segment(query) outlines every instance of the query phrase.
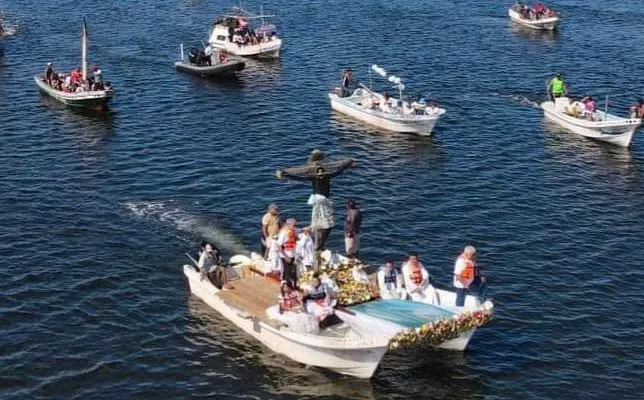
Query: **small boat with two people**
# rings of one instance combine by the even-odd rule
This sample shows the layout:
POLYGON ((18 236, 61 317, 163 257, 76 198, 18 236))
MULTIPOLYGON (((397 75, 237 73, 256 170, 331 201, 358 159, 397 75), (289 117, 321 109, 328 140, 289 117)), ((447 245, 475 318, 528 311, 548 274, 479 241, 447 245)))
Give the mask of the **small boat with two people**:
POLYGON ((446 110, 437 106, 434 102, 428 102, 420 97, 417 101, 404 100, 403 95, 405 87, 400 77, 388 74, 383 68, 373 64, 369 70, 370 80, 370 86, 355 82, 350 68, 344 70, 340 87, 335 88, 333 92, 328 94, 332 109, 379 128, 391 131, 405 133, 412 133, 424 136, 430 136, 437 121, 445 114, 446 110), (389 96, 387 92, 378 93, 371 89, 372 71, 387 80, 399 94, 398 99, 389 96), (358 87, 352 92, 348 89, 353 85, 358 87))
POLYGON ((88 109, 99 110, 105 109, 114 95, 114 91, 109 82, 103 79, 102 71, 96 65, 92 68, 93 72, 91 78, 88 74, 87 51, 88 53, 88 40, 87 25, 85 20, 83 20, 81 31, 81 63, 82 67, 74 69, 68 74, 54 71, 52 63, 48 63, 44 75, 35 76, 34 79, 41 92, 68 106, 88 109))
MULTIPOLYGON (((191 293, 202 300, 238 327, 272 350, 302 364, 327 369, 341 374, 367 379, 372 377, 386 352, 405 347, 417 348, 434 347, 461 351, 465 349, 477 328, 487 323, 492 316, 493 306, 492 301, 481 302, 477 296, 467 295, 463 307, 455 307, 456 293, 436 288, 432 300, 408 300, 379 296, 374 276, 368 277, 361 261, 334 254, 327 250, 322 253, 316 270, 306 270, 300 274, 297 286, 288 281, 280 281, 273 273, 271 262, 257 254, 232 256, 227 266, 212 264, 210 269, 190 256, 192 263, 183 266, 191 293)), ((207 257, 213 246, 206 244, 200 257, 207 257)))
POLYGON ((567 88, 559 73, 548 85, 549 100, 540 104, 546 118, 575 133, 586 137, 624 147, 629 146, 635 133, 642 123, 641 113, 634 113, 625 118, 608 113, 608 97, 606 97, 604 110, 599 110, 595 100, 592 96, 587 96, 580 100, 574 101, 567 96, 567 88))
POLYGON ((202 77, 208 77, 231 76, 245 68, 245 62, 241 59, 230 55, 223 48, 216 48, 209 44, 204 48, 194 48, 189 51, 187 59, 185 58, 183 44, 180 47, 181 61, 175 62, 175 68, 180 71, 202 77))
POLYGON ((510 19, 515 23, 521 26, 536 30, 552 31, 556 29, 560 20, 558 13, 550 8, 541 3, 536 3, 533 7, 520 2, 516 2, 508 11, 510 19))
POLYGON ((265 21, 274 15, 256 14, 251 13, 240 7, 233 7, 232 12, 225 14, 214 22, 209 37, 209 44, 213 46, 219 47, 234 55, 246 57, 269 58, 278 58, 282 43, 282 39, 278 37, 275 25, 265 21))

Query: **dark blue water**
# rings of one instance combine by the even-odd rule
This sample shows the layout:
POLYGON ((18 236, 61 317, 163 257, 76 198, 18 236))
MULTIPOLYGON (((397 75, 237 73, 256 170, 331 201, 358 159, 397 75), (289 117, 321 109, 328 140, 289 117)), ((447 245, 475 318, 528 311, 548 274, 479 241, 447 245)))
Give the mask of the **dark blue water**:
MULTIPOLYGON (((172 68, 180 43, 193 44, 205 39, 208 27, 222 5, 200 0, 72 3, 59 0, 0 1, 9 21, 21 25, 19 34, 4 41, 0 67, 0 335, 0 398, 43 398, 253 398, 440 399, 498 398, 636 399, 644 392, 644 274, 642 270, 644 227, 644 137, 636 136, 630 149, 619 149, 574 136, 546 123, 537 106, 550 73, 563 71, 575 95, 610 96, 611 111, 624 114, 627 103, 642 95, 644 10, 640 0, 625 0, 611 5, 599 0, 563 0, 556 3, 565 20, 558 35, 537 35, 516 30, 508 22, 504 2, 402 1, 263 2, 246 5, 275 13, 286 44, 279 62, 251 62, 236 83, 207 82, 176 73, 172 68), (334 197, 338 204, 353 196, 362 205, 364 216, 363 254, 371 263, 417 250, 436 281, 449 286, 452 264, 461 247, 469 241, 477 246, 497 305, 497 319, 478 333, 466 353, 434 351, 388 355, 371 382, 306 369, 269 351, 240 332, 187 292, 180 267, 201 237, 213 240, 230 253, 257 249, 258 222, 267 203, 276 200, 285 215, 307 220, 309 186, 275 180, 274 169, 303 162, 312 148, 322 148, 332 157, 352 156, 360 166, 334 181, 334 197), (380 132, 331 113, 324 95, 338 80, 340 67, 352 66, 363 81, 369 64, 377 63, 405 78, 411 93, 428 93, 449 111, 429 139, 380 132), (91 63, 97 62, 118 91, 110 114, 91 116, 65 110, 41 97, 31 79, 49 61, 64 69, 78 65, 80 19, 88 16, 91 63)), ((330 244, 339 249, 342 237, 336 230, 330 244)))

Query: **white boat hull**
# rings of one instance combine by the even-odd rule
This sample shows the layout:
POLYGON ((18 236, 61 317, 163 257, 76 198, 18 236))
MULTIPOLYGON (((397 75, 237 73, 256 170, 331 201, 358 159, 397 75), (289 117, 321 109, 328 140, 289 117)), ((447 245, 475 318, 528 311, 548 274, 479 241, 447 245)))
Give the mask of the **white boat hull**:
POLYGON ((192 266, 185 265, 184 270, 191 292, 241 329, 275 352, 286 356, 302 364, 324 368, 342 374, 362 378, 371 378, 388 349, 388 339, 380 334, 376 337, 357 339, 346 339, 326 337, 320 335, 295 333, 269 325, 261 321, 249 317, 239 310, 228 305, 216 294, 220 291, 207 280, 201 280, 200 275, 192 266))
POLYGON ((508 13, 511 20, 521 26, 535 30, 541 30, 552 31, 556 29, 559 23, 559 17, 557 16, 548 18, 544 18, 536 20, 524 19, 520 14, 510 8, 508 13))
POLYGON ((249 44, 245 45, 240 45, 226 41, 213 41, 212 45, 224 49, 228 52, 235 55, 245 57, 268 58, 279 58, 279 53, 281 49, 282 41, 280 38, 275 38, 270 41, 253 45, 249 44))
MULTIPOLYGON (((641 124, 641 119, 629 119, 616 117, 610 114, 606 115, 602 111, 597 111, 598 117, 599 115, 602 121, 590 121, 570 116, 565 113, 560 107, 556 107, 552 101, 548 101, 541 104, 545 117, 563 127, 579 135, 606 142, 623 147, 629 147, 635 132, 641 124)), ((559 98, 558 101, 568 102, 566 98, 559 98)))
POLYGON ((332 109, 336 111, 379 128, 391 131, 403 133, 411 133, 423 136, 431 136, 434 127, 439 117, 421 116, 389 116, 377 110, 364 109, 352 102, 340 97, 334 93, 329 93, 329 97, 332 109))
POLYGON ((55 90, 44 82, 42 77, 35 76, 34 79, 41 92, 68 106, 73 107, 93 109, 101 109, 106 108, 113 95, 113 90, 94 91, 78 93, 67 93, 55 90))

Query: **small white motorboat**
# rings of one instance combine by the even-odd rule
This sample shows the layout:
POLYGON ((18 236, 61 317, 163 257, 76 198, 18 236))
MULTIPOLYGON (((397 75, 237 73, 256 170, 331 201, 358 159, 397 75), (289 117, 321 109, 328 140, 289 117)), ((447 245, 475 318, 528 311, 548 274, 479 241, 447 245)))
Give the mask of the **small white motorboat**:
POLYGON ((546 118, 575 133, 586 137, 606 142, 623 147, 629 147, 633 136, 642 123, 642 119, 632 118, 623 118, 608 113, 607 109, 604 111, 596 110, 592 119, 587 118, 587 113, 584 113, 584 105, 580 102, 570 102, 570 99, 566 97, 559 97, 552 101, 547 101, 540 104, 546 118))
POLYGON ((396 132, 417 134, 423 136, 430 136, 437 121, 445 114, 446 110, 438 107, 428 107, 424 105, 415 107, 408 102, 403 100, 403 91, 405 87, 400 78, 394 75, 388 76, 384 69, 372 64, 371 70, 388 79, 399 92, 399 99, 391 98, 386 98, 383 94, 377 93, 363 85, 354 90, 352 94, 346 97, 341 96, 343 91, 339 88, 328 94, 332 109, 379 128, 396 132))
POLYGON ((208 56, 199 49, 194 49, 189 52, 188 60, 184 57, 183 44, 181 46, 181 61, 175 62, 175 68, 180 71, 203 77, 231 76, 245 68, 245 62, 239 58, 230 56, 222 49, 213 49, 212 53, 208 56))
POLYGON ((508 12, 510 19, 515 23, 521 26, 536 30, 541 30, 552 31, 556 29, 560 21, 560 18, 558 14, 552 10, 547 10, 544 15, 538 14, 541 16, 536 17, 534 12, 530 12, 531 17, 527 18, 523 16, 520 9, 516 6, 509 9, 508 12))
MULTIPOLYGON (((105 109, 114 95, 114 91, 106 82, 100 90, 87 90, 79 92, 68 92, 61 90, 57 90, 45 81, 45 76, 37 74, 34 78, 36 84, 41 92, 68 106, 82 108, 98 110, 105 109)), ((83 20, 81 32, 82 68, 82 82, 87 82, 87 59, 88 39, 87 26, 85 20, 83 20)))
POLYGON ((278 58, 282 43, 282 39, 277 36, 275 25, 266 22, 266 19, 274 17, 273 15, 255 14, 249 12, 239 7, 234 7, 232 13, 228 13, 217 19, 214 23, 209 35, 209 43, 214 46, 222 48, 232 54, 245 57, 270 58, 278 58))

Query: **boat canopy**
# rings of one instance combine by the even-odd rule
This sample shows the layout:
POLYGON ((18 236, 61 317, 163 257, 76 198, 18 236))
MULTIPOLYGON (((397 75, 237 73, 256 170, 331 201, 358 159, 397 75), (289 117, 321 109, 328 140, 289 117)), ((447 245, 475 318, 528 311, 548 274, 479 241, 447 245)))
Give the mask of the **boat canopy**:
POLYGON ((433 305, 418 302, 403 300, 385 300, 373 301, 349 307, 350 311, 362 313, 400 325, 407 328, 414 328, 422 326, 425 322, 435 322, 443 318, 450 318, 456 314, 449 310, 433 305))

